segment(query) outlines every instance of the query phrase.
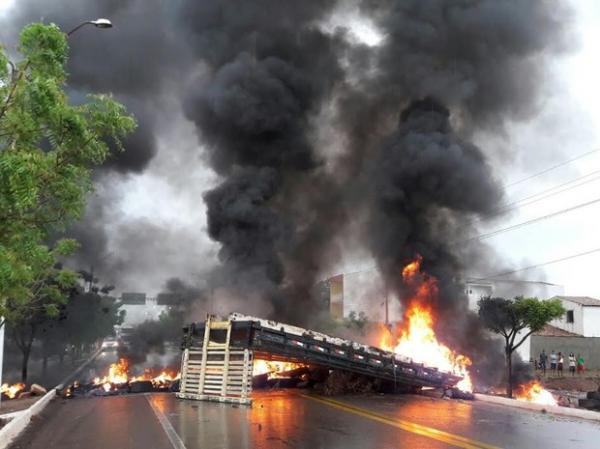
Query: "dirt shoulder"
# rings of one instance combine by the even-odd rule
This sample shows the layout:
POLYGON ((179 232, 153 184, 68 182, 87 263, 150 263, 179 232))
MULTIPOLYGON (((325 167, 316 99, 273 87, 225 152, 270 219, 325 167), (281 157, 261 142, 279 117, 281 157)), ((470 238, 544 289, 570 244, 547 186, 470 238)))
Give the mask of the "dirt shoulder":
POLYGON ((553 375, 547 372, 546 376, 539 376, 545 388, 556 390, 566 390, 586 392, 598 390, 600 387, 600 371, 596 370, 594 371, 589 371, 582 374, 576 374, 572 377, 570 373, 566 373, 559 377, 560 376, 553 375))

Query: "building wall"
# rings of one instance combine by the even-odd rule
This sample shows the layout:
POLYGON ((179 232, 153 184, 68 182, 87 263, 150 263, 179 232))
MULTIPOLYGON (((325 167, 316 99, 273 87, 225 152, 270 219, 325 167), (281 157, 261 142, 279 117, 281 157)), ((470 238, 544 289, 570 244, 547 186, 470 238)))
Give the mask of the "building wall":
POLYGON ((467 283, 466 288, 466 292, 468 297, 469 303, 469 309, 473 310, 477 310, 477 304, 479 300, 485 297, 493 296, 494 292, 494 287, 492 284, 478 283, 467 283))
POLYGON ((592 307, 588 306, 583 308, 583 328, 584 330, 583 335, 586 337, 600 337, 600 307, 592 307))
MULTIPOLYGON (((523 361, 528 362, 531 358, 531 337, 528 337, 517 349, 516 351, 523 361)), ((529 328, 528 328, 518 332, 515 341, 519 342, 523 335, 529 332, 529 328)))
POLYGON ((573 302, 562 299, 561 298, 561 302, 564 308, 568 311, 574 311, 574 323, 568 323, 566 313, 561 319, 553 320, 550 324, 561 329, 580 335, 584 335, 583 306, 573 302))
POLYGON ((477 302, 483 297, 493 296, 507 298, 513 298, 517 296, 536 297, 543 300, 564 294, 564 286, 541 282, 521 282, 513 281, 495 280, 491 282, 466 282, 466 291, 469 301, 469 308, 472 310, 477 310, 477 302))
MULTIPOLYGON (((584 356, 586 369, 600 369, 600 337, 568 337, 538 336, 535 335, 530 338, 531 342, 530 356, 537 359, 543 348, 548 356, 553 349, 556 353, 561 352, 565 355, 565 362, 566 364, 568 353, 573 352, 576 357, 579 353, 584 356)), ((568 365, 563 368, 566 374, 568 371, 568 365)))

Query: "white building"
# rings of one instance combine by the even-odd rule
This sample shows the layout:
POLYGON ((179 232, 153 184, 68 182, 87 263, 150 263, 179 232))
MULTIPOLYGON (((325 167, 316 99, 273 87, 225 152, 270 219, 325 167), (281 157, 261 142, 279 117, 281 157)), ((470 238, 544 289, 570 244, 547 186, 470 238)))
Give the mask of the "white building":
POLYGON ((550 324, 560 329, 586 337, 600 337, 600 300, 595 298, 578 296, 554 296, 559 299, 566 310, 566 314, 560 319, 552 321, 550 324))
MULTIPOLYGON (((503 280, 496 280, 488 282, 483 282, 480 280, 467 280, 465 284, 470 309, 474 311, 478 310, 477 302, 484 297, 494 297, 513 298, 517 296, 534 297, 543 300, 560 295, 564 293, 564 287, 560 285, 539 281, 503 280)), ((531 339, 529 337, 517 350, 517 352, 523 360, 528 361, 531 357, 531 339)), ((517 338, 525 334, 528 330, 523 330, 517 336, 517 338)))
POLYGON ((466 291, 469 302, 469 309, 477 311, 477 303, 481 298, 490 296, 494 297, 513 298, 517 296, 536 297, 542 300, 547 299, 564 294, 564 286, 541 281, 502 280, 496 280, 487 282, 478 280, 466 280, 466 291))

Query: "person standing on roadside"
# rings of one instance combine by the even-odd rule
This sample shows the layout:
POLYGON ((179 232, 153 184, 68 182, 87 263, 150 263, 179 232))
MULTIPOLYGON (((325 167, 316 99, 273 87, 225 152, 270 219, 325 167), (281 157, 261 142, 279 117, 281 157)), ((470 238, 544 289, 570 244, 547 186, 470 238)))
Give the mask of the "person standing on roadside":
POLYGON ((576 371, 576 359, 574 353, 571 352, 568 357, 569 368, 569 372, 570 372, 572 376, 574 376, 576 371))
POLYGON ((576 369, 578 374, 580 374, 584 372, 584 361, 585 363, 583 356, 580 354, 578 354, 576 364, 577 364, 576 369))
POLYGON ((544 350, 543 349, 539 357, 539 369, 542 371, 543 375, 546 375, 546 371, 547 361, 548 358, 544 350))
POLYGON ((557 359, 558 361, 557 355, 553 349, 550 356, 550 365, 551 373, 554 374, 556 373, 557 365, 557 359))
POLYGON ((564 376, 563 375, 564 357, 561 352, 558 353, 557 372, 558 376, 560 377, 564 376))

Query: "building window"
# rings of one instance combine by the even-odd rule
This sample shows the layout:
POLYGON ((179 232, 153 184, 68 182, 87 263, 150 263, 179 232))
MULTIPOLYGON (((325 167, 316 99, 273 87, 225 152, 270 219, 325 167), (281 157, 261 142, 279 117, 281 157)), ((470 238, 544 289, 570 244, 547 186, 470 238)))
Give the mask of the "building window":
POLYGON ((567 321, 567 323, 574 323, 574 311, 572 310, 568 310, 566 315, 567 321))

